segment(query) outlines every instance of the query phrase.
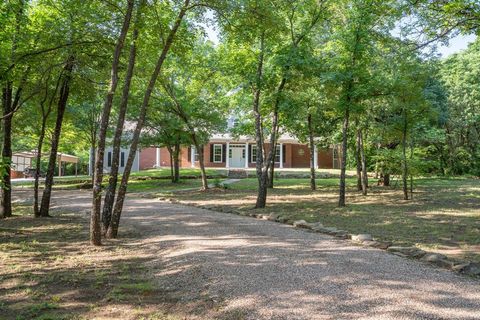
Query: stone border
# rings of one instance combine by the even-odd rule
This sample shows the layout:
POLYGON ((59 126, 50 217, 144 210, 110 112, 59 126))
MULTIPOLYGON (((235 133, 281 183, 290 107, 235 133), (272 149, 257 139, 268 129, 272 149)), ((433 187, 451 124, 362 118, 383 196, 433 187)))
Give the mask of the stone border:
POLYGON ((325 227, 321 222, 313 223, 309 223, 304 220, 291 221, 286 218, 272 214, 268 215, 251 212, 245 212, 229 208, 221 207, 213 205, 199 205, 194 203, 184 202, 170 198, 159 198, 159 200, 185 205, 218 212, 234 214, 244 216, 291 225, 296 228, 307 230, 311 232, 326 234, 342 240, 350 240, 352 243, 366 247, 373 247, 401 257, 414 259, 468 276, 480 278, 480 263, 459 260, 448 257, 444 255, 425 251, 415 247, 411 247, 397 246, 390 242, 381 241, 373 237, 369 234, 362 234, 354 235, 345 230, 338 229, 334 227, 325 227))

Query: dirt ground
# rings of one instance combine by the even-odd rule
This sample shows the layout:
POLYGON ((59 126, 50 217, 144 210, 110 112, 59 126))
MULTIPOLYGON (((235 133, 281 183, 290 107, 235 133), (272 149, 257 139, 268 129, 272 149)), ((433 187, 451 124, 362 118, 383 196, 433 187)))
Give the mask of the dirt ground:
MULTIPOLYGON (((35 219, 29 216, 20 216, 1 221, 0 258, 0 319, 188 319, 397 319, 477 319, 480 306, 480 287, 477 280, 465 278, 450 272, 388 254, 383 251, 353 246, 348 242, 292 228, 286 225, 190 207, 129 195, 118 240, 108 241, 99 249, 87 245, 88 215, 85 211, 90 207, 90 191, 63 191, 54 193, 53 218, 35 219)), ((29 193, 17 192, 16 211, 22 213, 29 200, 29 193)))

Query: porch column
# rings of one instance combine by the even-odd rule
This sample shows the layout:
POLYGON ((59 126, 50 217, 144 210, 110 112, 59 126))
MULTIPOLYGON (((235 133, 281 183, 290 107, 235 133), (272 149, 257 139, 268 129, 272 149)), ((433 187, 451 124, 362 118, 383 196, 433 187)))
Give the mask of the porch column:
POLYGON ((282 170, 283 166, 283 161, 284 157, 283 152, 283 143, 280 143, 279 148, 280 146, 280 159, 279 168, 281 168, 282 170))
POLYGON ((191 146, 191 167, 194 168, 195 166, 195 155, 196 151, 194 146, 191 146))
POLYGON ((230 148, 230 144, 228 141, 226 144, 226 168, 229 168, 230 166, 230 162, 229 158, 230 150, 229 152, 230 148))
POLYGON ((318 169, 318 150, 317 146, 314 146, 314 168, 317 169, 318 169))
POLYGON ((62 175, 62 166, 61 168, 62 163, 61 159, 61 155, 59 156, 57 156, 58 166, 58 176, 61 177, 62 175))
POLYGON ((249 144, 247 141, 245 144, 245 168, 249 168, 249 144))
POLYGON ((160 166, 160 148, 157 147, 156 150, 156 165, 155 163, 156 168, 159 168, 160 166))

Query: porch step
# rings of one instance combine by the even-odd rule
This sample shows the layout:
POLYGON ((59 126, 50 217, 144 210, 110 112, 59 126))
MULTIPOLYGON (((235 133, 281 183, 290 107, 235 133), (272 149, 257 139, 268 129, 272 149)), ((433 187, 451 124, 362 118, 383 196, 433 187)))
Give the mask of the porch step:
POLYGON ((228 172, 228 178, 237 179, 247 178, 248 176, 248 174, 246 170, 242 169, 229 169, 228 172))

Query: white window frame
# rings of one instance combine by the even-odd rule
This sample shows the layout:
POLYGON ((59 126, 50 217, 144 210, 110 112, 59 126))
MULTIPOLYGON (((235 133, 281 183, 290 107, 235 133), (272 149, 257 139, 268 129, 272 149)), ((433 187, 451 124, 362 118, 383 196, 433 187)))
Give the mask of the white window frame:
POLYGON ((193 151, 194 149, 193 156, 192 162, 194 162, 192 163, 199 161, 198 158, 199 160, 199 156, 197 148, 194 146, 192 146, 193 151))
POLYGON ((279 144, 277 144, 275 150, 275 163, 280 163, 282 159, 281 158, 281 152, 280 148, 283 147, 279 144), (278 156, 278 160, 277 162, 277 158, 278 156))
POLYGON ((223 161, 223 145, 221 144, 214 144, 213 147, 213 162, 216 163, 222 163, 223 161), (218 160, 216 160, 216 156, 219 154, 216 154, 216 148, 219 147, 220 149, 220 159, 218 160))
POLYGON ((250 161, 251 163, 255 163, 256 161, 257 154, 256 150, 257 152, 257 147, 256 145, 252 145, 251 148, 250 161))

